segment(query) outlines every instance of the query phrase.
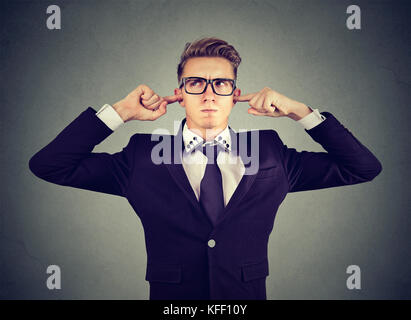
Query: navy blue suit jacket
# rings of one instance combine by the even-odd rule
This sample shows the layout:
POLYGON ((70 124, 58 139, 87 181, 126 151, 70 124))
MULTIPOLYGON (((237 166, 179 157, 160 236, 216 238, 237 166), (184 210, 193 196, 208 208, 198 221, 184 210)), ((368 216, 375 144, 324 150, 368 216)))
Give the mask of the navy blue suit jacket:
MULTIPOLYGON (((258 130, 259 137, 259 168, 256 174, 244 175, 219 220, 214 226, 202 210, 190 185, 181 163, 154 164, 151 158, 151 151, 158 141, 153 140, 151 134, 134 134, 125 148, 116 154, 92 153, 93 148, 114 132, 95 115, 96 111, 89 106, 52 141, 30 159, 29 166, 32 172, 40 178, 56 184, 122 196, 126 198, 141 220, 145 234, 147 257, 146 279, 150 284, 150 299, 266 299, 266 278, 269 273, 267 246, 277 210, 287 193, 356 184, 372 180, 381 172, 382 166, 375 156, 350 133, 331 113, 323 112, 326 120, 306 132, 328 152, 299 152, 284 145, 275 130, 258 130), (215 246, 210 248, 207 244, 210 239, 215 239, 215 246)), ((181 139, 183 122, 177 135, 168 136, 172 141, 181 139)), ((230 129, 234 139, 251 132, 235 133, 230 129)))

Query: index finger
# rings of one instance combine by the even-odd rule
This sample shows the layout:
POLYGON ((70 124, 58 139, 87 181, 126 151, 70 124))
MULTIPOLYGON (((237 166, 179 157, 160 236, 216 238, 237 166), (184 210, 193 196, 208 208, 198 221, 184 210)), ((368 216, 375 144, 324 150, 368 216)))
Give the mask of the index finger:
POLYGON ((234 100, 241 102, 243 102, 250 101, 258 92, 254 93, 252 93, 244 95, 239 96, 234 98, 234 100))
POLYGON ((178 94, 176 95, 166 96, 162 98, 169 103, 173 103, 179 101, 183 100, 182 99, 182 94, 178 94))

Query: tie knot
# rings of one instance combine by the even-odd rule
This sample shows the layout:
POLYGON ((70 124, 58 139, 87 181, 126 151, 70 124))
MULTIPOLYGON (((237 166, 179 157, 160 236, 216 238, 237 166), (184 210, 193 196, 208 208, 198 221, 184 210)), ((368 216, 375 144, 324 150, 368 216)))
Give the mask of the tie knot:
POLYGON ((208 158, 208 162, 209 164, 211 159, 214 162, 212 163, 216 163, 216 158, 217 160, 218 153, 220 150, 221 149, 217 146, 219 145, 213 145, 207 144, 203 146, 201 150, 206 157, 208 158))

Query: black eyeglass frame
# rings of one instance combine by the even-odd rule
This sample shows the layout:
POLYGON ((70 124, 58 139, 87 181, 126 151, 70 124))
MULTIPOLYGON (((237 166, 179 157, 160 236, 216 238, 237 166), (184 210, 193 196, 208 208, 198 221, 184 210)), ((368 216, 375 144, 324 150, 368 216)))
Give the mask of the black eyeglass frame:
POLYGON ((234 92, 236 88, 236 80, 227 78, 223 78, 207 79, 200 77, 185 77, 181 79, 181 81, 179 87, 180 89, 183 85, 185 90, 186 94, 198 95, 203 94, 207 89, 209 83, 214 93, 215 94, 221 96, 231 96, 234 92), (186 80, 191 80, 193 79, 198 79, 203 80, 207 83, 206 84, 203 91, 199 93, 192 93, 187 91, 186 86, 186 80), (231 93, 229 94, 220 94, 215 91, 214 85, 214 81, 223 81, 226 80, 233 82, 233 89, 231 93))

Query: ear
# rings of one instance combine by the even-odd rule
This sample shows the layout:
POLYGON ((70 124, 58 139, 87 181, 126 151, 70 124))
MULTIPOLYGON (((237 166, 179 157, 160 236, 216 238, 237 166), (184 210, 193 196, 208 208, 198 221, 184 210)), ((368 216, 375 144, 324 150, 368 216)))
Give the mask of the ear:
MULTIPOLYGON (((178 94, 182 95, 182 90, 179 88, 175 88, 174 90, 174 94, 176 95, 180 95, 178 94)), ((185 108, 184 100, 183 98, 180 102, 179 100, 179 104, 183 107, 185 108)))
POLYGON ((237 102, 236 97, 242 96, 241 95, 241 89, 238 89, 238 88, 234 90, 233 97, 233 108, 234 106, 237 102))

